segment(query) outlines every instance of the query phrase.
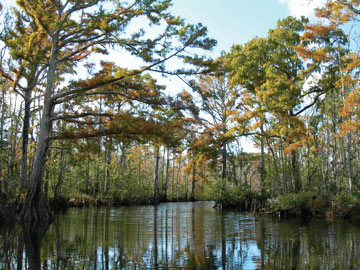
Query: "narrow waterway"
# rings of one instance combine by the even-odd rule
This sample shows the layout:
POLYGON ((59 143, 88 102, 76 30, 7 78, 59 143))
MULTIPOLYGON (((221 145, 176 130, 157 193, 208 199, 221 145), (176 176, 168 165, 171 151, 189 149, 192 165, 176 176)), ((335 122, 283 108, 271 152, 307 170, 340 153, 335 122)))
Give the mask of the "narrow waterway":
POLYGON ((169 203, 156 206, 147 206, 108 208, 70 209, 66 213, 58 214, 51 225, 29 229, 26 224, 0 229, 0 269, 138 269, 360 269, 360 227, 346 221, 337 221, 313 220, 307 222, 292 219, 281 221, 270 217, 256 218, 247 214, 229 211, 220 211, 213 208, 214 202, 197 202, 195 203, 169 203))

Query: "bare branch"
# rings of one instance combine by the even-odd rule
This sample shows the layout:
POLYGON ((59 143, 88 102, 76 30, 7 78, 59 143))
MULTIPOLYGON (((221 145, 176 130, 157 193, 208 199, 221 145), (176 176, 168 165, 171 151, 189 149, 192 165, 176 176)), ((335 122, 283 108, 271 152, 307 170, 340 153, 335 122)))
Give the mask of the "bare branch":
POLYGON ((69 119, 73 119, 85 117, 90 116, 107 117, 111 118, 114 116, 111 114, 105 113, 88 112, 84 113, 71 115, 67 115, 63 114, 64 115, 58 115, 50 118, 50 121, 64 120, 69 119))

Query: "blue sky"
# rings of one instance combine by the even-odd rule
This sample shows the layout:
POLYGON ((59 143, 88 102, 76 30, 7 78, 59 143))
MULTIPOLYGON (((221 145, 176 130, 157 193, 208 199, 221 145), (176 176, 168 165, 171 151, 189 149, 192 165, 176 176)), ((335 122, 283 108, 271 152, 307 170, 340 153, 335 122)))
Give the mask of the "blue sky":
POLYGON ((187 22, 192 23, 202 22, 208 28, 210 37, 214 38, 218 41, 218 45, 214 52, 214 56, 219 56, 221 51, 229 51, 232 44, 243 44, 256 36, 261 37, 267 35, 268 30, 276 27, 277 20, 285 18, 290 15, 297 16, 305 15, 306 16, 312 16, 314 8, 323 4, 325 0, 173 0, 173 5, 172 9, 173 13, 185 18, 187 22))

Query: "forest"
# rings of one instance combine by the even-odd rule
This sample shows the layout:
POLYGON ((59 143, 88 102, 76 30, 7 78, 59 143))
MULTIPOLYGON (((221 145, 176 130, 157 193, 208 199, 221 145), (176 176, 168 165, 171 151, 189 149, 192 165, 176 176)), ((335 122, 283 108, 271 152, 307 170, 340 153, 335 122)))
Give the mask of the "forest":
POLYGON ((316 10, 316 23, 306 18, 289 17, 278 21, 276 28, 270 29, 266 37, 256 37, 243 44, 234 44, 231 49, 214 60, 208 54, 216 45, 217 41, 209 37, 206 26, 200 24, 189 24, 177 14, 170 14, 171 0, 76 0, 17 0, 14 8, 7 7, 5 1, 1 2, 0 47, 0 222, 6 223, 11 210, 22 220, 50 220, 53 210, 73 206, 155 204, 159 202, 207 200, 216 201, 217 206, 268 214, 343 217, 360 216, 360 86, 360 38, 359 34, 360 0, 334 0, 316 10), (158 80, 159 75, 167 78, 176 77, 184 81, 184 91, 175 94, 158 80), (131 56, 142 64, 134 69, 123 62, 131 56), (244 152, 244 144, 253 144, 254 152, 244 152))

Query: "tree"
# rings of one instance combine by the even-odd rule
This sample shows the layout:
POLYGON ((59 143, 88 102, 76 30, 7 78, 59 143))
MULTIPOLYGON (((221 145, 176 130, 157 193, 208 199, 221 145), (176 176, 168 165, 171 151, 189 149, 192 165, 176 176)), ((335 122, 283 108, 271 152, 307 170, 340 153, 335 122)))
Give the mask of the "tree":
MULTIPOLYGON (((255 38, 243 46, 234 46, 227 59, 232 84, 239 84, 242 90, 242 104, 244 112, 242 122, 250 124, 252 129, 264 139, 269 149, 275 158, 275 154, 269 143, 269 138, 278 138, 284 141, 288 147, 284 151, 291 155, 291 169, 292 189, 296 192, 300 191, 301 186, 298 160, 296 149, 305 143, 307 136, 306 129, 300 115, 313 106, 323 93, 317 88, 306 89, 305 84, 313 69, 305 69, 303 61, 296 52, 295 47, 301 44, 300 35, 308 21, 304 18, 298 20, 292 17, 279 21, 276 29, 270 30, 267 38, 255 38), (313 93, 317 93, 311 102, 305 102, 305 98, 313 93)), ((263 175, 265 166, 261 164, 261 170, 263 175)))
POLYGON ((200 117, 196 117, 199 121, 201 128, 203 128, 203 136, 200 136, 196 139, 200 141, 197 144, 206 145, 211 148, 221 156, 221 165, 222 163, 221 178, 224 179, 227 177, 227 158, 228 152, 227 148, 229 142, 235 138, 231 134, 232 121, 236 112, 237 87, 230 86, 227 76, 227 74, 222 74, 202 76, 197 83, 193 82, 192 88, 198 95, 200 104, 199 109, 204 115, 200 117))
POLYGON ((307 25, 307 30, 303 36, 304 44, 296 49, 307 61, 311 61, 321 66, 322 78, 319 83, 329 80, 329 89, 327 98, 322 103, 322 108, 330 110, 332 122, 333 150, 331 165, 333 173, 333 180, 337 181, 337 156, 339 156, 337 145, 339 139, 341 144, 346 139, 346 156, 346 162, 344 162, 342 167, 347 171, 349 193, 353 192, 353 183, 355 178, 354 171, 353 157, 355 149, 353 146, 354 142, 353 136, 356 136, 358 124, 358 111, 357 107, 359 83, 358 73, 359 67, 359 59, 358 52, 351 51, 351 41, 353 40, 357 43, 359 36, 352 36, 352 32, 345 34, 344 30, 347 29, 344 26, 356 21, 359 15, 359 5, 358 1, 337 1, 326 2, 325 7, 321 8, 316 11, 316 16, 322 20, 315 24, 307 25), (331 96, 341 103, 334 101, 329 103, 331 96), (339 133, 340 137, 335 134, 339 133))
POLYGON ((31 113, 31 106, 34 99, 33 93, 43 78, 46 67, 43 63, 47 61, 48 57, 47 52, 49 49, 49 42, 45 32, 40 29, 34 22, 25 26, 25 23, 29 18, 19 12, 15 12, 16 20, 16 25, 12 28, 8 24, 0 38, 4 42, 5 48, 8 48, 12 60, 6 68, 7 61, 2 58, 0 69, 1 76, 12 83, 12 88, 23 100, 23 107, 24 115, 22 123, 22 151, 20 175, 20 188, 24 189, 27 182, 27 175, 29 132, 31 113))
MULTIPOLYGON (((73 2, 69 1, 51 1, 19 0, 18 4, 21 8, 23 13, 28 15, 31 21, 46 33, 50 44, 50 54, 46 64, 47 68, 46 81, 38 141, 30 179, 30 188, 21 215, 23 219, 50 219, 42 192, 42 182, 47 150, 51 139, 60 137, 52 135, 53 122, 69 119, 79 119, 91 116, 104 117, 108 119, 115 118, 112 122, 106 125, 111 128, 103 130, 93 130, 87 134, 76 133, 77 137, 106 135, 121 132, 121 118, 129 117, 128 113, 116 117, 109 111, 105 113, 86 108, 82 113, 68 114, 61 109, 81 98, 99 96, 124 96, 130 100, 137 100, 141 102, 143 88, 150 92, 157 88, 148 76, 140 76, 147 71, 166 72, 165 60, 176 57, 184 60, 188 63, 202 63, 201 58, 187 54, 185 49, 196 48, 209 49, 216 43, 206 37, 206 28, 201 25, 186 25, 182 19, 173 16, 167 12, 171 2, 167 0, 159 1, 137 0, 128 4, 122 1, 102 1, 86 0, 73 2), (98 53, 108 53, 108 46, 116 46, 122 48, 139 57, 144 61, 145 65, 141 68, 134 70, 120 69, 115 71, 112 64, 102 63, 102 70, 85 80, 70 82, 61 87, 55 87, 56 76, 61 68, 81 63, 91 55, 98 53), (165 28, 156 38, 146 38, 143 28, 133 34, 128 39, 127 27, 136 17, 145 17, 151 26, 164 24, 165 28), (116 124, 117 128, 111 130, 116 124)), ((191 73, 191 70, 183 70, 182 73, 191 73)), ((167 73, 175 73, 181 71, 170 71, 167 73)))

